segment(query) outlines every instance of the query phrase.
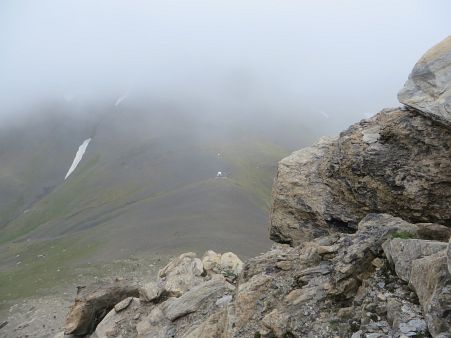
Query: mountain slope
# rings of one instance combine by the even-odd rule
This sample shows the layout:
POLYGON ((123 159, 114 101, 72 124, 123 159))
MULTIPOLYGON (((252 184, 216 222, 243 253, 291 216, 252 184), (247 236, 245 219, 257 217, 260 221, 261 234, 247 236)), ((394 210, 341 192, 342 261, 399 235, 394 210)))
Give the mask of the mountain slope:
MULTIPOLYGON (((62 106, 59 114, 41 115, 41 120, 25 123, 9 133, 2 133, 2 171, 0 186, 9 188, 1 190, 0 267, 3 281, 1 292, 9 298, 20 297, 22 292, 29 295, 31 290, 17 289, 14 281, 28 275, 45 280, 57 261, 58 268, 69 281, 75 267, 95 262, 108 262, 141 253, 170 255, 181 250, 201 251, 213 246, 225 251, 233 250, 245 257, 267 250, 270 245, 267 234, 267 215, 271 187, 277 161, 287 153, 286 146, 269 128, 262 133, 252 120, 232 121, 225 118, 204 118, 160 105, 144 108, 140 105, 92 108, 92 114, 79 116, 62 106), (65 180, 64 178, 80 145, 88 138, 92 139, 76 170, 65 180), (51 246, 64 248, 70 255, 52 252, 51 246), (40 260, 36 256, 45 256, 48 262, 40 260)), ((307 133, 298 137, 307 141, 311 135, 307 133)))

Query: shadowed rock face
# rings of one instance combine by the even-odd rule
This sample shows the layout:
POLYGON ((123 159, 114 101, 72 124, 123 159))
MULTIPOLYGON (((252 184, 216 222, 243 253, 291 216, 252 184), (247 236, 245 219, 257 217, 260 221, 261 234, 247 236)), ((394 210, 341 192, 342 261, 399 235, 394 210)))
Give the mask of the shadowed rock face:
POLYGON ((396 109, 382 111, 372 118, 355 124, 340 134, 339 139, 324 139, 314 146, 296 152, 280 162, 272 194, 273 201, 270 218, 271 240, 294 245, 303 240, 308 240, 332 231, 353 232, 357 223, 369 212, 386 212, 412 222, 433 222, 451 226, 451 171, 451 130, 445 126, 415 112, 396 109))
POLYGON ((75 302, 67 316, 65 328, 65 334, 82 335, 90 334, 107 313, 116 305, 128 297, 134 297, 138 296, 138 286, 123 280, 118 280, 108 283, 101 283, 79 288, 75 302))
POLYGON ((398 94, 398 98, 401 103, 416 109, 427 116, 438 120, 450 126, 451 124, 451 84, 450 80, 451 76, 451 36, 448 37, 425 53, 421 59, 417 62, 412 71, 407 82, 398 94))

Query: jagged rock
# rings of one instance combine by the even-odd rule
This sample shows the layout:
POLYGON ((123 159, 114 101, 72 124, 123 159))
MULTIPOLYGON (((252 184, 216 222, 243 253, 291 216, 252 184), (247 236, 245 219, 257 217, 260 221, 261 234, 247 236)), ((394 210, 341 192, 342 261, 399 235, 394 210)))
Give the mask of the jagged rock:
POLYGON ((429 330, 433 337, 451 337, 451 277, 447 268, 447 260, 446 249, 442 251, 423 258, 414 260, 412 264, 411 276, 409 282, 417 294, 424 311, 429 330))
POLYGON ((186 291, 192 287, 202 282, 203 266, 202 261, 198 258, 197 258, 195 253, 189 252, 191 253, 185 253, 170 262, 159 272, 159 276, 164 283, 164 290, 168 293, 174 296, 181 296, 186 291))
POLYGON ((437 119, 451 126, 451 36, 448 37, 427 51, 415 65, 407 81, 404 86, 398 94, 398 98, 400 102, 417 110, 429 117, 437 119))
POLYGON ((212 250, 207 250, 209 251, 206 251, 202 259, 203 266, 205 271, 208 273, 220 273, 221 256, 222 255, 217 253, 212 250))
POLYGON ((394 265, 397 275, 406 282, 409 282, 413 262, 416 259, 432 255, 438 252, 443 251, 447 248, 447 243, 432 241, 413 239, 405 239, 396 238, 386 241, 382 246, 386 256, 391 264, 394 265))
POLYGON ((409 336, 417 336, 418 334, 422 334, 426 333, 427 329, 426 321, 422 320, 414 319, 406 323, 403 323, 399 324, 400 331, 404 334, 408 335, 409 336))
POLYGON ((241 273, 243 267, 243 263, 239 258, 238 256, 231 252, 227 252, 223 254, 222 253, 220 262, 221 270, 226 274, 231 274, 237 276, 241 273))
MULTIPOLYGON (((97 332, 103 336, 130 337, 238 338, 245 337, 279 338, 306 337, 362 337, 366 338, 428 336, 426 325, 433 337, 450 337, 451 317, 451 240, 446 243, 451 217, 449 181, 451 183, 451 138, 449 126, 411 109, 390 109, 350 127, 336 139, 323 139, 316 145, 294 153, 280 162, 274 186, 271 213, 271 238, 283 244, 277 244, 269 251, 243 263, 232 253, 219 254, 208 250, 201 260, 193 253, 182 254, 159 271, 160 280, 141 289, 141 301, 135 298, 118 312, 113 309, 99 325, 97 332)), ((426 58, 435 66, 429 69, 441 78, 445 75, 432 60, 439 52, 431 52, 426 58)), ((410 79, 415 82, 415 69, 410 79)))
POLYGON ((125 337, 130 336, 134 330, 133 319, 131 318, 135 312, 139 311, 141 304, 139 299, 137 298, 130 297, 121 302, 127 301, 127 305, 119 311, 115 308, 109 312, 97 326, 95 332, 91 337, 96 338, 125 337), (127 327, 116 325, 121 322, 129 322, 130 325, 125 326, 127 327))
MULTIPOLYGON (((314 335, 322 337, 349 336, 358 330, 351 331, 353 327, 360 327, 363 336, 371 334, 382 337, 399 332, 399 328, 392 328, 386 319, 386 300, 396 296, 383 287, 390 282, 381 278, 395 278, 388 270, 388 264, 378 264, 378 270, 372 264, 375 258, 383 261, 381 244, 395 233, 403 231, 415 234, 416 226, 398 218, 383 214, 370 214, 361 221, 355 234, 343 234, 339 236, 329 236, 310 242, 305 242, 295 248, 279 247, 247 262, 239 279, 235 299, 229 306, 227 331, 231 337, 242 337, 253 336, 256 332, 263 337, 281 337, 288 336, 300 337, 314 335), (284 262, 283 267, 291 265, 290 269, 278 267, 279 262, 284 262), (354 307, 343 307, 344 304, 354 304, 354 307), (373 321, 380 318, 376 327, 373 321), (378 274, 380 279, 374 279, 374 274, 378 274), (367 282, 373 278, 373 282, 367 282)), ((408 298, 411 292, 399 283, 392 290, 404 290, 403 297, 408 298)), ((400 319, 424 319, 417 311, 411 316, 400 319)))
POLYGON ((182 337, 185 338, 200 338, 198 337, 207 338, 213 338, 224 337, 224 333, 226 321, 226 311, 221 311, 212 315, 204 322, 182 337))
MULTIPOLYGON (((168 300, 161 305, 162 311, 169 320, 173 321, 180 317, 184 316, 199 309, 202 304, 215 295, 219 295, 222 297, 227 290, 232 291, 233 287, 221 278, 214 278, 214 279, 194 287, 178 298, 172 298, 168 300)), ((216 301, 217 297, 214 300, 216 301)))
POLYGON ((170 326, 171 324, 169 320, 165 317, 163 313, 159 307, 154 307, 149 315, 137 324, 136 329, 139 337, 154 338, 166 337, 168 332, 170 332, 170 326))
POLYGON ((117 312, 119 312, 125 309, 129 306, 133 299, 133 297, 128 297, 120 302, 114 306, 114 310, 117 312))
MULTIPOLYGON (((383 244, 384 252, 400 278, 408 283, 414 289, 423 308, 428 328, 433 337, 441 337, 442 334, 451 334, 450 330, 451 326, 451 278, 448 269, 447 254, 448 244, 443 242, 412 239, 403 239, 395 238, 387 241, 383 244)), ((419 323, 410 321, 399 327, 403 333, 407 334, 411 331, 412 323, 419 323)), ((393 311, 390 310, 390 316, 393 316, 393 311)))
POLYGON ((387 319, 390 325, 394 326, 398 326, 401 320, 400 321, 401 312, 402 302, 395 298, 389 298, 387 302, 386 308, 387 312, 387 319))
POLYGON ((445 126, 414 112, 397 109, 383 111, 370 119, 359 122, 340 134, 339 139, 324 139, 315 145, 296 152, 279 162, 277 175, 273 188, 270 221, 270 235, 272 240, 293 245, 319 237, 331 232, 355 232, 357 223, 369 212, 381 212, 388 213, 414 223, 430 222, 448 225, 451 219, 451 192, 448 185, 451 180, 451 130, 445 126))
MULTIPOLYGON (((321 215, 347 213, 347 210, 336 208, 333 199, 333 193, 328 185, 323 183, 320 167, 330 155, 336 144, 336 139, 328 138, 323 138, 313 146, 295 152, 279 162, 277 174, 272 193, 272 203, 270 217, 270 239, 280 243, 298 244, 301 240, 307 240, 327 234, 327 224, 321 220, 321 215)), ((352 220, 352 214, 342 216, 352 220)))
POLYGON ((451 274, 451 238, 448 243, 447 255, 447 259, 448 269, 449 274, 451 274))
POLYGON ((116 280, 112 282, 98 282, 87 287, 79 288, 75 299, 75 303, 71 308, 66 320, 65 329, 65 334, 70 335, 85 335, 93 332, 97 325, 110 310, 119 302, 128 297, 137 297, 139 293, 137 285, 124 280, 116 280))
POLYGON ((141 300, 145 302, 150 302, 155 300, 159 297, 161 296, 163 290, 156 284, 158 283, 151 282, 143 285, 139 290, 139 295, 141 300))

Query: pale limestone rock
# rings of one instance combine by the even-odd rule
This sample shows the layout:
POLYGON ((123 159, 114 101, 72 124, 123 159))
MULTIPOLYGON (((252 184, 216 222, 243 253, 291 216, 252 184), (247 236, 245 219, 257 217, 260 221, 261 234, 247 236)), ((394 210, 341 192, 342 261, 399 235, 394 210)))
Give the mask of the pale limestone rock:
POLYGON ((442 121, 448 125, 451 125, 451 36, 449 36, 427 51, 415 65, 407 81, 404 86, 398 94, 398 98, 400 102, 415 109, 429 117, 442 121))
POLYGON ((114 310, 117 312, 119 312, 125 309, 129 306, 133 299, 133 297, 128 297, 120 302, 114 306, 114 310))
POLYGON ((446 249, 434 254, 423 258, 412 261, 412 268, 409 283, 414 289, 423 308, 429 331, 433 337, 437 337, 443 334, 447 334, 451 335, 451 277, 447 268, 447 260, 446 249))
POLYGON ((128 320, 131 313, 135 313, 140 308, 141 304, 138 298, 129 297, 125 299, 123 305, 126 306, 118 311, 115 308, 109 312, 97 326, 95 332, 95 338, 103 338, 116 337, 120 335, 121 328, 116 324, 124 320, 128 320), (124 305, 127 304, 127 306, 124 305))
POLYGON ((231 273, 237 276, 241 273, 243 267, 243 263, 238 257, 238 256, 231 252, 227 252, 223 254, 222 253, 220 262, 221 270, 227 273, 231 273))
POLYGON ((156 300, 161 294, 163 290, 156 284, 158 283, 151 282, 143 285, 139 290, 140 299, 145 302, 150 302, 156 300))
POLYGON ((164 283, 164 290, 171 295, 178 296, 182 295, 185 292, 192 287, 202 282, 203 267, 202 262, 198 257, 197 259, 195 253, 190 252, 181 255, 172 261, 162 269, 160 270, 159 275, 164 283))
POLYGON ((138 332, 138 337, 155 338, 166 337, 167 332, 170 328, 170 321, 165 317, 163 313, 159 307, 154 307, 148 316, 147 316, 137 324, 136 328, 137 334, 138 332))
POLYGON ((382 245, 384 251, 390 263, 394 265, 397 276, 409 283, 413 260, 432 255, 438 252, 445 250, 447 244, 442 242, 412 239, 406 239, 394 238, 389 240, 382 245))
POLYGON ((212 250, 207 250, 202 258, 202 261, 204 269, 207 273, 219 273, 220 271, 221 256, 222 255, 217 253, 212 250))
POLYGON ((226 282, 223 278, 214 278, 211 280, 194 287, 178 298, 171 298, 163 303, 161 307, 165 317, 172 321, 195 311, 200 308, 201 304, 215 295, 222 295, 227 291, 231 289, 231 285, 226 282))
POLYGON ((225 327, 226 319, 226 315, 227 315, 226 311, 222 311, 213 314, 204 322, 182 337, 185 338, 214 338, 223 337, 225 327))

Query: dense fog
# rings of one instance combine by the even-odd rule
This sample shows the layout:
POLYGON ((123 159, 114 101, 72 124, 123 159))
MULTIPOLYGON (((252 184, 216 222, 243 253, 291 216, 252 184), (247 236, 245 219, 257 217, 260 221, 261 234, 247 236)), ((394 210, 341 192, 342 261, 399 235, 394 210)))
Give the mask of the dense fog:
POLYGON ((305 121, 312 124, 322 121, 321 127, 326 131, 340 130, 351 122, 375 113, 383 107, 398 105, 396 96, 414 64, 423 52, 449 34, 451 5, 449 1, 287 1, 187 1, 47 0, 37 1, 5 0, 0 3, 0 117, 2 123, 13 116, 47 111, 48 102, 63 104, 76 114, 92 113, 92 109, 85 109, 86 105, 112 107, 131 102, 165 102, 201 116, 234 118, 244 116, 264 123, 265 118, 305 121))

